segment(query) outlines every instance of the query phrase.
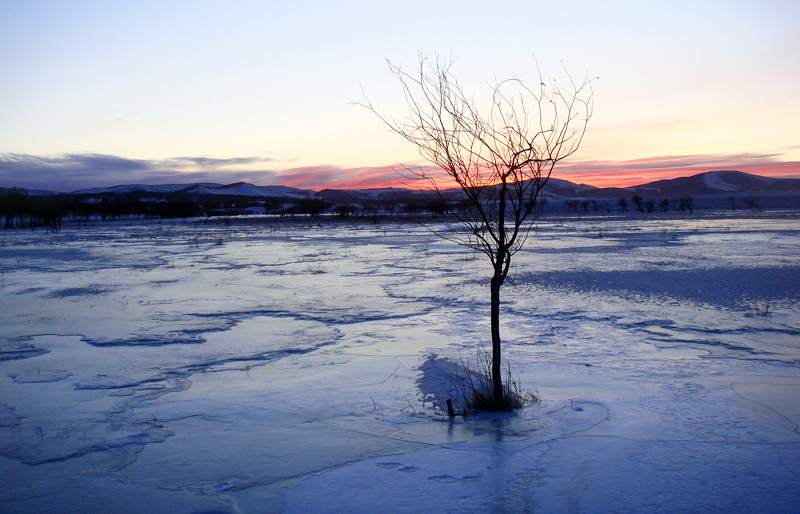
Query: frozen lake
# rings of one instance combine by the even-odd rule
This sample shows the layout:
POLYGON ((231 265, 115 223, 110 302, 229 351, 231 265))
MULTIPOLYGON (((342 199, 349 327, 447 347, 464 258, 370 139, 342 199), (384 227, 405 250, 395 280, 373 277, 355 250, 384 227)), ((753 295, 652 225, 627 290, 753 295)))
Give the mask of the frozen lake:
POLYGON ((685 216, 544 219, 516 260, 503 290, 501 318, 505 357, 526 388, 537 391, 542 400, 513 416, 472 416, 451 421, 434 406, 453 387, 448 371, 462 359, 474 362, 478 345, 489 344, 488 261, 413 224, 346 222, 319 223, 266 220, 157 221, 71 226, 60 232, 0 231, 0 513, 191 513, 612 512, 800 512, 800 215, 731 213, 685 216))

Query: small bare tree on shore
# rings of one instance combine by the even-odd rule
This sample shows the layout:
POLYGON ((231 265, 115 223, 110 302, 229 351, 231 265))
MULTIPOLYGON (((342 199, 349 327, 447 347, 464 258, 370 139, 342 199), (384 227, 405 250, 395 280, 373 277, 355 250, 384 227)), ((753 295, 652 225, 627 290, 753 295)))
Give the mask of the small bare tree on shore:
POLYGON ((452 71, 454 59, 430 58, 420 55, 418 68, 410 73, 389 62, 390 70, 400 82, 408 108, 407 116, 398 120, 379 112, 366 97, 359 104, 374 112, 388 128, 416 147, 421 156, 434 165, 434 169, 406 168, 417 178, 427 180, 440 196, 445 186, 459 187, 466 201, 466 207, 453 212, 461 228, 456 234, 444 237, 487 256, 492 266, 490 293, 491 338, 492 342, 491 379, 494 410, 510 410, 515 406, 509 390, 504 390, 502 379, 500 325, 500 291, 509 271, 513 255, 523 247, 541 211, 541 193, 557 163, 576 152, 583 139, 592 111, 591 79, 587 78, 576 82, 568 75, 566 84, 543 78, 537 64, 536 82, 532 84, 514 76, 497 82, 491 89, 487 109, 481 110, 472 96, 463 90, 452 71))

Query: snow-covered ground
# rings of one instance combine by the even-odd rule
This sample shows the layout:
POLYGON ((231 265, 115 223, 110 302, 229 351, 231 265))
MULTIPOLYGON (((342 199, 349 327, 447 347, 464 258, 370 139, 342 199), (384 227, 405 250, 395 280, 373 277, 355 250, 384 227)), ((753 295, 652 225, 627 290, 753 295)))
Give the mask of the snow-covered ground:
POLYGON ((601 512, 800 512, 800 217, 794 212, 759 217, 727 215, 545 219, 519 255, 503 291, 502 322, 506 356, 525 388, 538 391, 542 401, 515 415, 480 415, 450 420, 435 407, 453 387, 449 372, 462 360, 475 361, 477 346, 488 343, 488 266, 485 260, 412 224, 290 223, 233 220, 231 224, 190 221, 95 224, 56 233, 13 231, 0 232, 0 513, 188 513, 601 512))

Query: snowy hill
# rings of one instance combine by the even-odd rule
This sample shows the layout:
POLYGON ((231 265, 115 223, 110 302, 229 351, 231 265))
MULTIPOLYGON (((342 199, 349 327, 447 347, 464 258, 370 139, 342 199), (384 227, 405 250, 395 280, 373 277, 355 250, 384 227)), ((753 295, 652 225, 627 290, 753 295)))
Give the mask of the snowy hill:
MULTIPOLYGON (((549 200, 561 200, 565 198, 581 197, 591 194, 599 189, 593 186, 582 184, 577 184, 563 179, 549 178, 541 194, 543 197, 549 200)), ((456 188, 441 191, 442 195, 445 199, 452 200, 462 199, 462 195, 460 189, 456 188)), ((430 195, 430 192, 424 193, 430 195)))
POLYGON ((105 194, 112 193, 121 194, 137 192, 164 193, 174 193, 192 187, 200 187, 213 188, 224 187, 223 184, 213 183, 198 183, 196 184, 169 184, 157 185, 135 184, 121 185, 105 188, 93 188, 74 191, 68 194, 81 195, 86 195, 105 194))
POLYGON ((800 179, 778 179, 759 176, 731 170, 721 170, 698 174, 693 176, 659 181, 631 188, 643 196, 659 195, 664 196, 673 196, 680 195, 689 196, 719 194, 744 193, 750 194, 759 193, 771 193, 795 190, 800 191, 800 179))
POLYGON ((95 188, 75 191, 69 194, 84 195, 142 193, 157 193, 161 194, 178 193, 193 195, 223 195, 269 197, 278 197, 301 198, 308 197, 313 192, 286 186, 258 186, 244 182, 238 182, 233 184, 205 183, 153 185, 136 184, 115 186, 106 188, 95 188))
POLYGON ((578 184, 562 179, 550 178, 547 183, 545 191, 568 197, 577 196, 597 190, 599 189, 597 187, 584 184, 578 184))
POLYGON ((216 188, 212 193, 217 194, 249 196, 264 197, 277 197, 304 198, 310 196, 313 192, 296 188, 285 186, 258 186, 244 182, 238 182, 236 183, 227 185, 216 188))

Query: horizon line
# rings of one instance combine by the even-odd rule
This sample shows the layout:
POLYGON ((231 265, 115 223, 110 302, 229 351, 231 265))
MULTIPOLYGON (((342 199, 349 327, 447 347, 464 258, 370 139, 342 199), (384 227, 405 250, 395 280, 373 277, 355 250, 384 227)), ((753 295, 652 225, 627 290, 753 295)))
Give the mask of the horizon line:
MULTIPOLYGON (((453 186, 435 187, 400 187, 392 185, 377 185, 366 187, 333 187, 329 186, 316 188, 294 186, 283 183, 258 184, 247 180, 238 180, 229 183, 201 181, 195 180, 186 182, 181 181, 152 183, 148 182, 136 182, 122 183, 109 186, 94 186, 68 190, 55 190, 14 186, 0 186, 0 189, 17 189, 25 191, 35 191, 62 194, 73 194, 84 191, 110 189, 128 186, 179 186, 183 185, 187 187, 206 184, 221 187, 228 187, 239 184, 245 184, 257 187, 283 187, 305 191, 320 192, 326 190, 334 190, 338 191, 357 190, 398 189, 423 191, 438 189, 442 191, 460 188, 454 181, 453 186)), ((661 169, 647 170, 620 170, 615 173, 638 176, 645 175, 654 175, 655 179, 643 182, 635 182, 623 185, 594 185, 583 181, 579 182, 562 177, 555 173, 549 176, 548 180, 553 179, 566 181, 579 186, 589 186, 598 189, 623 189, 636 188, 658 182, 692 177, 708 173, 723 172, 734 172, 774 179, 800 179, 800 172, 796 169, 786 170, 790 166, 798 166, 796 162, 776 163, 770 169, 778 168, 773 171, 786 171, 790 173, 766 174, 754 172, 751 168, 764 168, 764 165, 746 165, 737 167, 751 170, 734 169, 730 167, 720 168, 711 167, 703 172, 696 169, 684 170, 693 172, 689 174, 681 174, 671 173, 666 177, 661 177, 666 174, 661 169)), ((609 172, 598 172, 596 173, 587 173, 586 176, 603 181, 609 172)), ((340 186, 335 184, 331 186, 340 186)))
MULTIPOLYGON (((0 153, 0 187, 63 193, 128 185, 171 185, 209 183, 227 185, 243 182, 257 186, 281 186, 314 191, 392 188, 397 189, 431 189, 431 183, 412 180, 416 169, 431 174, 441 190, 458 187, 443 171, 429 165, 406 165, 398 163, 392 165, 353 167, 330 165, 304 166, 277 171, 271 168, 275 162, 268 158, 246 157, 223 158, 199 157, 182 157, 163 159, 132 159, 112 155, 85 153, 42 156, 0 153)), ((658 181, 688 177, 712 171, 738 171, 768 178, 800 178, 800 161, 779 161, 780 154, 740 154, 736 155, 686 155, 662 156, 628 160, 593 160, 559 163, 549 177, 595 188, 626 188, 639 186, 658 181)))

